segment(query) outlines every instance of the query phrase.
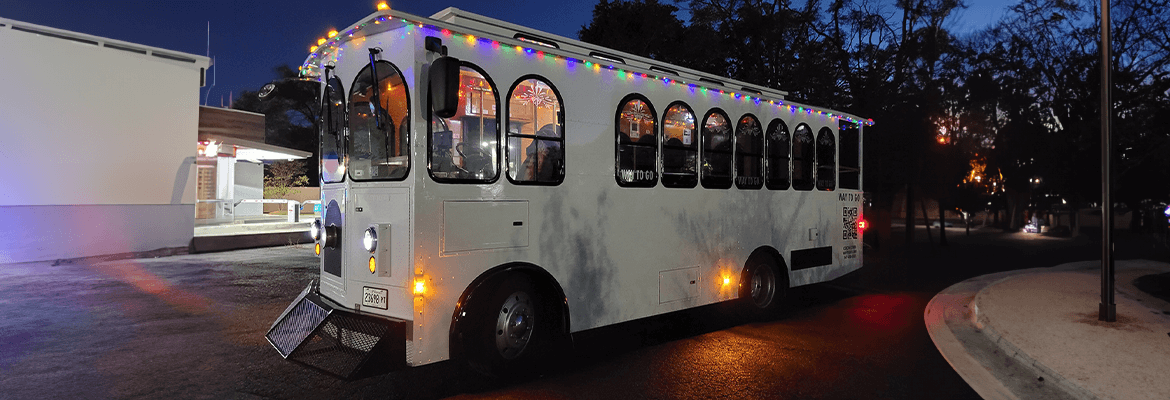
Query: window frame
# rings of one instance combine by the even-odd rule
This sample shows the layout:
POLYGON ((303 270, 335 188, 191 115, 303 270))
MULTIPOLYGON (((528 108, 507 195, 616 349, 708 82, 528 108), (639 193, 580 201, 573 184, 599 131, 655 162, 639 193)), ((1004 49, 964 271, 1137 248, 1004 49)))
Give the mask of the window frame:
POLYGON ((319 117, 321 121, 319 132, 318 161, 319 162, 318 173, 320 182, 329 184, 338 183, 344 183, 348 174, 346 170, 348 155, 348 97, 344 87, 344 84, 338 76, 334 75, 327 79, 320 97, 321 107, 319 117), (324 164, 324 160, 326 137, 330 130, 332 123, 336 119, 340 119, 340 125, 337 133, 339 146, 337 150, 339 156, 338 161, 340 172, 340 178, 336 180, 326 180, 324 164), (335 81, 341 94, 340 116, 327 120, 326 116, 334 113, 327 111, 327 103, 330 87, 335 81))
POLYGON ((702 134, 697 123, 698 119, 693 109, 684 101, 678 100, 672 102, 666 107, 661 119, 660 135, 659 139, 660 147, 659 157, 660 161, 660 176, 664 187, 669 188, 688 189, 697 187, 699 182, 700 152, 701 142, 695 137, 702 134), (666 157, 667 145, 665 125, 667 116, 676 106, 682 107, 691 117, 693 121, 691 130, 692 140, 688 149, 684 143, 680 148, 671 147, 671 150, 682 152, 685 166, 687 152, 694 152, 694 161, 691 166, 694 171, 693 174, 675 175, 671 177, 680 177, 684 179, 667 179, 665 161, 666 157))
POLYGON ((701 186, 708 189, 728 189, 732 187, 735 179, 734 153, 735 151, 735 134, 734 127, 730 126, 732 121, 725 112, 720 108, 716 107, 709 110, 704 116, 700 125, 700 138, 699 179, 701 186), (728 173, 728 177, 709 177, 704 173, 703 166, 709 158, 708 153, 725 153, 721 151, 716 152, 708 150, 707 121, 715 115, 722 116, 728 125, 728 140, 730 147, 726 153, 728 156, 728 163, 727 167, 728 173))
MULTIPOLYGON (((352 176, 353 168, 347 165, 346 174, 349 178, 356 182, 387 181, 404 181, 410 178, 413 162, 412 147, 412 132, 406 132, 403 136, 407 140, 404 146, 407 159, 405 170, 401 177, 359 179, 352 176)), ((351 83, 350 91, 346 108, 346 122, 347 138, 346 142, 347 160, 352 158, 352 152, 350 148, 353 142, 350 116, 352 112, 354 90, 358 81, 362 76, 363 72, 371 67, 371 63, 367 63, 358 72, 351 83)), ((405 116, 409 120, 412 108, 408 79, 396 65, 386 60, 377 60, 373 62, 382 66, 389 66, 401 79, 405 94, 406 109, 405 116)), ((374 71, 370 70, 372 77, 374 71)), ((407 124, 408 129, 411 124, 407 124)), ((388 133, 383 130, 383 134, 388 133)))
POLYGON ((826 126, 821 128, 818 132, 814 140, 815 148, 815 160, 816 169, 814 175, 816 189, 820 191, 832 191, 837 189, 837 141, 832 129, 826 126), (827 164, 822 164, 823 156, 825 151, 821 146, 832 146, 827 152, 830 156, 827 164), (825 174, 832 180, 822 179, 822 170, 829 169, 828 174, 825 174), (829 143, 825 144, 822 143, 822 138, 827 138, 829 143))
POLYGON ((508 142, 514 137, 533 139, 539 141, 556 141, 560 143, 562 165, 555 181, 523 180, 514 179, 511 173, 512 169, 510 161, 512 156, 510 151, 505 150, 504 164, 505 168, 504 174, 511 183, 517 185, 556 186, 563 182, 567 173, 567 151, 565 147, 565 137, 566 133, 564 129, 566 118, 565 104, 560 92, 547 77, 536 74, 527 74, 516 79, 509 89, 507 95, 506 119, 503 125, 504 150, 508 148, 508 142), (512 134, 509 128, 511 124, 512 114, 511 100, 514 93, 521 83, 530 80, 537 80, 543 82, 553 93, 557 100, 560 109, 557 113, 557 124, 560 133, 559 137, 545 137, 534 134, 539 130, 534 128, 532 135, 520 134, 512 134))
MULTIPOLYGON (((427 174, 434 182, 448 184, 491 184, 497 182, 502 172, 498 162, 504 158, 499 155, 501 147, 500 145, 502 136, 501 129, 502 125, 500 116, 501 106, 498 87, 487 73, 479 66, 466 61, 460 61, 460 69, 466 67, 479 74, 490 86, 495 99, 496 109, 495 122, 496 130, 494 150, 498 157, 493 163, 495 174, 487 179, 445 178, 434 177, 432 166, 433 148, 433 118, 437 118, 434 114, 429 95, 427 99, 427 121, 426 150, 427 174)), ((449 118, 442 118, 448 121, 449 118)))
POLYGON ((796 190, 803 191, 810 191, 814 189, 816 185, 815 178, 815 170, 816 166, 815 161, 815 137, 813 134, 811 126, 803 122, 798 124, 791 137, 791 160, 792 166, 791 183, 791 187, 796 190), (800 162, 803 163, 803 171, 807 171, 807 177, 797 177, 797 138, 803 126, 808 135, 807 148, 802 149, 800 162))
POLYGON ((838 180, 837 185, 839 189, 862 190, 862 148, 860 126, 856 124, 843 119, 839 121, 838 142, 838 180), (854 146, 850 146, 856 153, 856 158, 850 158, 851 162, 847 166, 845 160, 846 136, 851 136, 849 141, 854 146), (855 181, 855 185, 845 186, 847 175, 854 175, 850 179, 855 181))
MULTIPOLYGON (((737 120, 734 132, 733 149, 733 170, 734 168, 733 181, 736 188, 742 190, 760 190, 763 186, 764 163, 765 153, 764 134, 765 132, 759 118, 750 113, 746 113, 737 120), (741 184, 741 178, 743 175, 740 168, 742 159, 740 143, 740 125, 744 120, 749 118, 755 122, 756 127, 759 128, 759 137, 757 143, 756 152, 754 155, 758 160, 756 171, 759 179, 757 184, 741 184)), ((747 153, 749 156, 754 154, 747 153)))
POLYGON ((615 123, 614 127, 615 137, 615 170, 614 177, 619 187, 644 188, 652 188, 657 186, 659 178, 659 140, 660 142, 658 115, 651 101, 645 96, 638 93, 632 93, 622 98, 615 112, 615 123), (621 177, 622 172, 621 165, 622 133, 621 129, 623 125, 622 112, 629 103, 636 100, 643 102, 648 108, 651 117, 650 121, 653 126, 651 133, 639 133, 643 137, 649 136, 654 138, 654 142, 651 147, 632 139, 623 145, 633 149, 650 147, 653 151, 653 166, 651 172, 654 175, 652 179, 645 181, 624 182, 621 177))
POLYGON ((764 136, 765 148, 764 176, 765 186, 770 190, 788 190, 792 185, 792 134, 787 125, 781 118, 774 118, 769 124, 764 136), (772 134, 780 128, 782 128, 787 139, 785 148, 783 153, 785 162, 784 168, 784 179, 782 184, 771 179, 772 176, 771 171, 776 167, 772 162, 773 158, 771 157, 772 147, 779 142, 771 139, 772 134))

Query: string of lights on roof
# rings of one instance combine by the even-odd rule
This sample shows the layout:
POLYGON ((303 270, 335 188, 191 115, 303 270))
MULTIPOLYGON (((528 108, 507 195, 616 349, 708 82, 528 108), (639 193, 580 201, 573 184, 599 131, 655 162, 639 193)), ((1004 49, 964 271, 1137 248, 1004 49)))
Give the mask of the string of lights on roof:
MULTIPOLYGON (((554 62, 564 61, 568 67, 578 64, 599 74, 601 70, 609 70, 622 79, 648 79, 662 81, 665 85, 676 84, 685 86, 692 92, 699 91, 704 94, 715 92, 733 97, 738 100, 751 101, 757 105, 766 102, 780 109, 787 108, 789 112, 823 116, 833 119, 842 119, 855 124, 870 126, 874 124, 872 119, 857 119, 852 117, 798 105, 787 104, 781 100, 769 100, 747 94, 731 92, 666 77, 618 68, 612 64, 604 65, 586 60, 546 53, 542 50, 516 45, 505 44, 498 41, 457 32, 416 21, 393 17, 387 14, 383 14, 343 32, 330 30, 326 37, 319 38, 316 45, 310 47, 310 56, 299 69, 301 77, 319 78, 321 67, 313 64, 323 64, 326 50, 338 47, 345 38, 351 38, 370 24, 376 25, 397 20, 404 24, 407 33, 414 29, 430 30, 432 35, 437 32, 448 39, 461 40, 472 46, 482 45, 489 46, 499 51, 513 50, 517 52, 533 55, 539 59, 549 59, 554 62)), ((383 2, 376 5, 379 11, 390 11, 387 3, 383 2)))

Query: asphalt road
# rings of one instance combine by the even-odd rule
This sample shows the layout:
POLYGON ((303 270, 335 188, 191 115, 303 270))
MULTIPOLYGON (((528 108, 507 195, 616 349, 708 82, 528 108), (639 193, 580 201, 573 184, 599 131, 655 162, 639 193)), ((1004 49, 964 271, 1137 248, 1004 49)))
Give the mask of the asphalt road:
MULTIPOLYGON (((952 228, 949 247, 927 243, 923 230, 910 246, 888 246, 867 256, 865 269, 830 283, 799 288, 788 295, 789 311, 753 321, 736 315, 733 304, 721 304, 576 334, 574 352, 540 376, 526 379, 485 379, 450 361, 345 382, 282 359, 262 337, 270 324, 315 274, 317 260, 306 245, 103 263, 31 263, 0 266, 0 398, 446 398, 799 398, 977 399, 977 395, 948 365, 931 343, 922 321, 923 308, 935 293, 953 283, 986 273, 1099 258, 1099 248, 1090 238, 1060 239, 982 231, 966 238, 961 229, 952 228)), ((1117 258, 1166 259, 1166 248, 1142 237, 1120 237, 1117 258)))

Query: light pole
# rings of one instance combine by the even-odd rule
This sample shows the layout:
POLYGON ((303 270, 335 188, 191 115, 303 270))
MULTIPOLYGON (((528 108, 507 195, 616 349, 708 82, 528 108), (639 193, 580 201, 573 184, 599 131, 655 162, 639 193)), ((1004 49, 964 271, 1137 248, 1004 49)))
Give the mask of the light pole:
POLYGON ((1111 122, 1112 111, 1111 96, 1110 35, 1109 0, 1101 0, 1101 50, 1102 58, 1101 81, 1101 120, 1102 132, 1101 136, 1102 168, 1102 248, 1101 275, 1101 301, 1099 305, 1099 320, 1107 322, 1116 322, 1116 306, 1114 302, 1114 268, 1112 235, 1113 223, 1113 209, 1111 197, 1111 161, 1112 155, 1111 122))

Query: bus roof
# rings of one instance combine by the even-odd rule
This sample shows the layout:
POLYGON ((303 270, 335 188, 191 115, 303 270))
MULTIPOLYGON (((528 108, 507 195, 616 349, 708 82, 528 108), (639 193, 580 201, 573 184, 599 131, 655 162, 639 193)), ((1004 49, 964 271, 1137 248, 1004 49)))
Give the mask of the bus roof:
POLYGON ((326 55, 339 46, 355 37, 360 37, 400 28, 433 29, 444 35, 457 34, 479 40, 489 40, 502 46, 513 47, 529 52, 540 51, 571 61, 624 73, 633 73, 644 77, 715 90, 737 98, 744 96, 747 100, 769 102, 809 113, 826 114, 830 117, 838 117, 859 124, 872 125, 873 121, 837 111, 786 101, 787 92, 683 67, 541 31, 500 20, 449 7, 427 18, 389 9, 377 11, 334 35, 313 49, 300 70, 302 77, 319 79, 323 62, 327 64, 326 55))

